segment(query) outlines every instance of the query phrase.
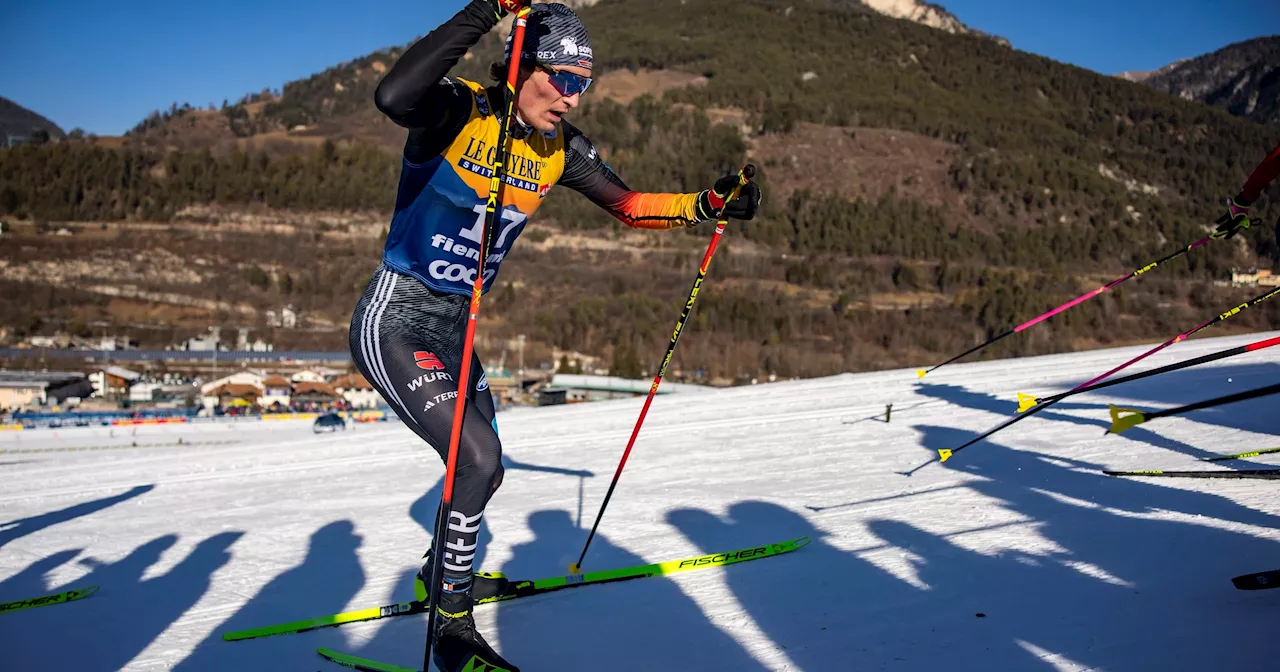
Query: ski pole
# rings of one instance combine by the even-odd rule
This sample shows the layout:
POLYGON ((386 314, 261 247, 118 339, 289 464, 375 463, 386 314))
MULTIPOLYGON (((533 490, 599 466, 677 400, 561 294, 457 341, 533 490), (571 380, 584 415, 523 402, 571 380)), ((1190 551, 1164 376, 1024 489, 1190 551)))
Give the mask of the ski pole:
POLYGON ((1254 298, 1210 320, 1159 345, 1091 380, 1076 387, 1073 391, 1089 387, 1134 364, 1166 348, 1184 340, 1204 329, 1226 320, 1244 310, 1260 303, 1280 293, 1280 286, 1270 291, 1254 298))
POLYGON ((1112 433, 1119 434, 1135 426, 1155 419, 1177 415, 1203 409, 1280 393, 1280 383, 1265 387, 1237 393, 1152 413, 1145 413, 1136 409, 1124 408, 1113 405, 1110 406, 1110 413, 1113 423, 1106 433, 1112 433))
POLYGON ((700 287, 707 274, 708 268, 727 223, 723 214, 728 203, 736 199, 741 188, 747 184, 755 175, 755 166, 747 163, 738 173, 739 181, 731 194, 726 198, 717 215, 717 226, 699 267, 699 271, 671 337, 665 356, 653 381, 649 392, 591 530, 577 561, 569 566, 570 574, 580 574, 582 563, 617 484, 660 383, 671 360, 681 334, 696 301, 700 287))
MULTIPOLYGON (((1095 378, 1072 389, 1071 392, 1081 391, 1098 383, 1115 373, 1193 335, 1201 330, 1230 318, 1240 312, 1280 293, 1280 286, 1266 293, 1258 296, 1210 320, 1159 345, 1095 378)), ((940 462, 945 462, 955 454, 999 431, 1054 404, 1058 400, 1047 400, 1008 420, 954 449, 938 449, 940 462)))
POLYGON ((920 379, 931 372, 991 345, 1007 337, 1024 330, 1101 294, 1130 279, 1136 277, 1212 241, 1214 236, 1207 236, 1197 241, 1177 250, 1154 262, 1148 264, 1104 285, 1021 324, 1016 327, 928 369, 917 369, 917 375, 920 379))
POLYGON ((515 116, 516 87, 530 4, 526 0, 515 14, 511 55, 509 60, 505 91, 506 115, 500 127, 497 143, 496 162, 492 169, 484 223, 481 230, 480 247, 465 333, 441 502, 435 528, 432 574, 429 585, 428 622, 424 656, 423 671, 431 668, 437 616, 443 573, 446 531, 452 514, 453 491, 474 343, 474 339, 484 282, 484 267, 489 248, 489 234, 496 226, 499 207, 499 195, 509 153, 508 145, 515 116))
POLYGON ((1048 402, 1056 402, 1076 394, 1094 391, 1108 387, 1190 367, 1238 355, 1265 349, 1280 344, 1280 337, 1275 337, 1236 347, 1199 357, 1116 379, 1102 382, 1092 386, 1065 392, 1041 399, 1018 392, 1019 405, 1018 412, 1023 412, 1041 403, 1048 402))

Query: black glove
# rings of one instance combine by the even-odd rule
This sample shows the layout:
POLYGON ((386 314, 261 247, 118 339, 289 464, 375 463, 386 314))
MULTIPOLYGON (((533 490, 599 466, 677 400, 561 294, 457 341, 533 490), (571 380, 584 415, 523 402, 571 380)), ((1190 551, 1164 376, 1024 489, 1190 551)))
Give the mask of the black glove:
POLYGON ((723 205, 723 217, 741 220, 752 220, 756 215, 763 195, 755 182, 749 182, 741 188, 737 197, 725 204, 725 201, 739 184, 739 178, 736 173, 720 177, 710 190, 705 190, 699 194, 697 206, 699 221, 708 221, 717 219, 723 205))
POLYGON ((1250 223, 1248 205, 1241 205, 1239 196, 1227 201, 1227 211, 1215 223, 1219 225, 1212 235, 1215 238, 1231 238, 1244 229, 1249 229, 1250 223))

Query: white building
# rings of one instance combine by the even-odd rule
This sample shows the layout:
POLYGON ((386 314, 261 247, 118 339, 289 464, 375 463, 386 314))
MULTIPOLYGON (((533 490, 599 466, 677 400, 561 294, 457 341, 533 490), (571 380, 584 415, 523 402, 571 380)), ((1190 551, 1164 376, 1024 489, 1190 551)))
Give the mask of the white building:
POLYGON ((31 336, 28 341, 32 347, 47 348, 65 348, 69 346, 71 342, 69 335, 59 333, 52 336, 31 336))
POLYGON ((192 385, 170 384, 151 382, 136 383, 129 388, 129 398, 131 402, 182 402, 197 391, 192 385))
POLYGON ((380 395, 362 374, 356 373, 337 378, 331 386, 355 409, 375 409, 380 405, 386 405, 380 395))
POLYGON ((295 328, 299 326, 301 322, 301 313, 295 309, 292 305, 287 305, 278 312, 274 310, 269 310, 265 312, 265 316, 268 326, 276 328, 295 328))
POLYGON ((265 371, 253 369, 245 369, 241 371, 204 384, 200 388, 202 395, 207 395, 219 387, 229 384, 236 384, 251 385, 259 388, 263 388, 263 382, 267 375, 265 371))
POLYGON ((1280 276, 1274 275, 1270 269, 1248 269, 1244 270, 1232 269, 1231 286, 1236 287, 1273 287, 1280 286, 1280 276))
POLYGON ((229 385, 239 388, 243 386, 257 388, 259 395, 264 389, 263 381, 268 377, 265 371, 246 369, 240 372, 200 385, 201 404, 206 408, 211 409, 218 405, 220 398, 217 391, 229 385))
POLYGON ((290 380, 295 383, 303 382, 320 383, 328 382, 326 378, 321 372, 314 370, 303 370, 295 373, 291 376, 290 380))
POLYGON ((180 349, 196 352, 209 352, 217 350, 218 343, 218 339, 210 334, 193 338, 186 340, 180 349))
POLYGON ((136 340, 127 337, 111 336, 107 336, 98 340, 95 345, 97 350, 106 351, 113 351, 134 350, 138 349, 138 344, 136 340))
POLYGON ((278 404, 283 408, 288 408, 290 401, 293 387, 291 382, 282 376, 272 375, 264 379, 262 383, 264 393, 258 400, 259 405, 266 409, 278 404))
POLYGON ((117 396, 124 396, 129 393, 130 387, 136 383, 142 378, 142 374, 116 366, 109 366, 104 369, 89 374, 88 378, 93 387, 92 397, 117 396))
POLYGON ((133 384, 129 389, 129 400, 132 402, 149 402, 153 400, 156 395, 156 391, 163 388, 162 383, 148 382, 133 384))

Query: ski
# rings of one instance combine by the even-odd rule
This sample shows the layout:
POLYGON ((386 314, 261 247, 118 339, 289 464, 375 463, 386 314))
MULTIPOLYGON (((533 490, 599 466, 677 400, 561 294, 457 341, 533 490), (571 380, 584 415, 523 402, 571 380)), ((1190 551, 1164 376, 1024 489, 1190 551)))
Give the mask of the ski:
POLYGON ((1216 456, 1202 459, 1210 462, 1249 458, 1266 454, 1270 454, 1280 452, 1280 447, 1272 448, 1230 455, 1216 456))
POLYGON ((326 616, 238 631, 222 633, 223 641, 238 641, 284 634, 300 633, 322 628, 351 623, 375 620, 387 617, 423 613, 427 610, 425 603, 410 601, 333 614, 326 616))
POLYGON ((1276 588, 1280 587, 1280 570, 1272 570, 1239 576, 1232 578, 1232 582, 1237 589, 1244 590, 1258 590, 1276 588))
POLYGON ((79 600, 94 594, 100 588, 96 584, 84 588, 74 589, 48 595, 5 603, 0 603, 0 613, 4 613, 64 603, 79 600))
POLYGON ((1280 468, 1230 471, 1226 470, 1206 471, 1174 471, 1152 470, 1117 471, 1104 471, 1105 474, 1113 476, 1136 477, 1173 477, 1223 479, 1280 479, 1280 468))
POLYGON ((325 648, 318 648, 317 653, 330 661, 349 668, 370 672, 420 672, 417 668, 406 667, 384 663, 351 655, 325 648))
MULTIPOLYGON (((425 613, 427 609, 426 602, 410 601, 339 613, 333 615, 223 634, 224 641, 236 641, 264 637, 273 635, 305 632, 319 628, 372 620, 388 617, 425 613)), ((476 580, 473 586, 473 596, 477 605, 511 598, 505 597, 505 593, 513 585, 502 573, 477 572, 475 576, 476 580)))
MULTIPOLYGON (((511 582, 507 591, 487 601, 499 601, 551 592, 567 588, 655 576, 662 576, 681 572, 728 565, 783 554, 805 546, 811 541, 807 536, 784 542, 721 553, 717 553, 621 569, 554 577, 537 581, 511 582)), ((320 647, 316 652, 323 657, 339 665, 366 672, 422 672, 418 669, 384 663, 320 647)), ((493 672, 502 672, 496 668, 485 667, 493 672)))
MULTIPOLYGON (((710 554, 652 564, 573 575, 565 575, 532 581, 514 581, 505 579, 501 574, 479 573, 504 582, 502 589, 494 594, 476 598, 477 605, 533 596, 569 588, 608 583, 727 565, 786 553, 802 547, 811 541, 807 536, 789 541, 722 553, 710 554)), ((409 601, 258 628, 224 633, 221 638, 226 641, 237 641, 283 634, 299 633, 321 628, 390 617, 426 613, 427 607, 425 602, 409 601)))

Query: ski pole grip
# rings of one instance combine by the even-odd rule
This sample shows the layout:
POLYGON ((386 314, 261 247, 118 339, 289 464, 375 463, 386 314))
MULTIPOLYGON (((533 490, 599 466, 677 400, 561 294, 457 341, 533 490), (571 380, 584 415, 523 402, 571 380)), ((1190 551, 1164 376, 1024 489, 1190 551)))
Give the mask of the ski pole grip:
POLYGON ((733 190, 722 206, 718 215, 721 220, 724 216, 724 211, 727 207, 729 202, 737 198, 743 186, 747 185, 754 177, 756 172, 756 168, 753 164, 747 163, 738 171, 738 183, 733 190))

